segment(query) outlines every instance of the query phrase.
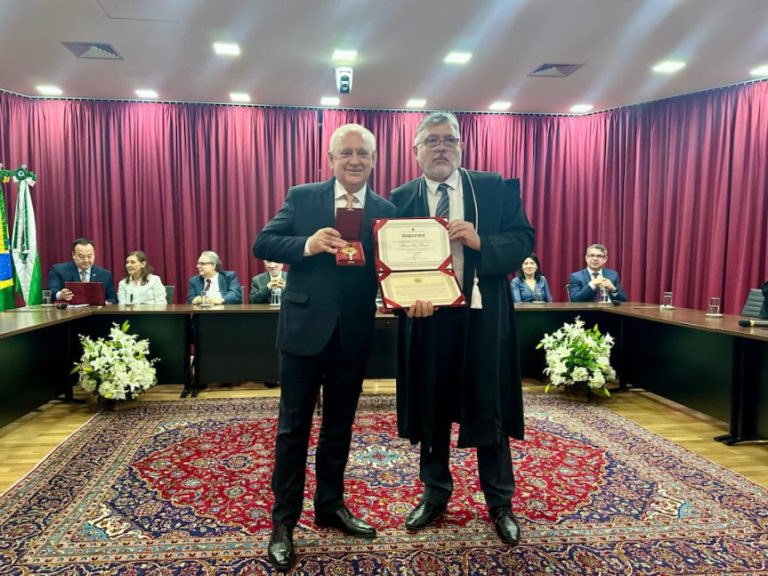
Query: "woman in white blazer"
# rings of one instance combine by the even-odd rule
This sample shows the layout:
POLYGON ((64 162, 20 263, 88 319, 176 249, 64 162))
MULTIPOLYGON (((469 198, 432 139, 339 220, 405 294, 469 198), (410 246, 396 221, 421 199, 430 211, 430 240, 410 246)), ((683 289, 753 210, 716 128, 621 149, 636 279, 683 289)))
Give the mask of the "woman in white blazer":
POLYGON ((166 291, 159 276, 152 274, 153 268, 148 264, 145 254, 141 251, 133 251, 126 257, 125 266, 127 275, 118 284, 118 300, 120 304, 167 304, 166 291))

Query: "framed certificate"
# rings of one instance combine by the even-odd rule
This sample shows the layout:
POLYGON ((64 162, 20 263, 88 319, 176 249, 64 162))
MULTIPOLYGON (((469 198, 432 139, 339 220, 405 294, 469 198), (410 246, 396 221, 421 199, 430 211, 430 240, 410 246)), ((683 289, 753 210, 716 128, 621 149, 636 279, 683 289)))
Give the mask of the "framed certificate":
POLYGON ((408 308, 415 300, 425 300, 439 306, 465 306, 466 302, 453 272, 447 219, 440 217, 431 218, 376 219, 373 226, 377 271, 384 307, 391 309, 408 308))

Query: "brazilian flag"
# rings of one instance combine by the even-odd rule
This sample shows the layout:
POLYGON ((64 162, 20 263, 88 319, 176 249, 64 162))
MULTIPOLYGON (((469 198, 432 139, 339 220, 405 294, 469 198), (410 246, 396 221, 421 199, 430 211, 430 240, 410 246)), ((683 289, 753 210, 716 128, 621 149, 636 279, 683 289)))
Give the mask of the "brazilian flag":
POLYGON ((5 205, 2 189, 0 187, 0 311, 15 308, 14 283, 12 260, 5 205))

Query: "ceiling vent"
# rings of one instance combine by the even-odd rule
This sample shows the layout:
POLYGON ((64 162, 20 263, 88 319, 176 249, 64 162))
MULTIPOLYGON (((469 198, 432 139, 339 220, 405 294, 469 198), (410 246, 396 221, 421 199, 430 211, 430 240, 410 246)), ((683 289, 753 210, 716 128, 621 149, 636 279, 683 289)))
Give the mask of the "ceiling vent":
POLYGON ((106 43, 86 42, 61 42, 76 58, 85 59, 123 60, 123 58, 112 45, 106 43))
POLYGON ((528 76, 537 77, 546 77, 563 78, 569 76, 585 65, 583 64, 548 63, 544 63, 528 74, 528 76))

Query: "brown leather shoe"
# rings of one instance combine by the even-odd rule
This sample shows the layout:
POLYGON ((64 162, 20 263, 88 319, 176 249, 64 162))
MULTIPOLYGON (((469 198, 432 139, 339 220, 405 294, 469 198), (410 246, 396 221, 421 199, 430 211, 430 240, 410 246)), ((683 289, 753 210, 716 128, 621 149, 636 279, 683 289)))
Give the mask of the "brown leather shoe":
POLYGON ((406 529, 413 531, 421 530, 432 524, 442 516, 446 509, 446 505, 437 505, 427 501, 423 501, 410 512, 406 518, 405 523, 406 529))
POLYGON ((329 515, 319 514, 315 514, 315 523, 321 527, 334 527, 349 535, 362 538, 376 538, 376 529, 361 519, 353 515, 346 507, 342 507, 334 513, 329 515))
POLYGON ((510 507, 495 507, 491 512, 491 516, 497 533, 502 541, 507 544, 514 547, 520 542, 520 528, 510 507))
POLYGON ((294 563, 296 559, 292 539, 292 528, 286 525, 273 527, 268 547, 268 560, 277 570, 284 571, 288 570, 294 563))

